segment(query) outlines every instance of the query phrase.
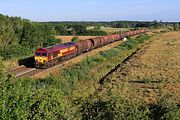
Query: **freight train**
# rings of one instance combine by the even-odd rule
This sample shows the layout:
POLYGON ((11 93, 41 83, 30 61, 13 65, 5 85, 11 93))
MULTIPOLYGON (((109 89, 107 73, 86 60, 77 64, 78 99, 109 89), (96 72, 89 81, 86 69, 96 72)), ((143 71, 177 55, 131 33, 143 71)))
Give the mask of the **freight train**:
POLYGON ((35 67, 38 68, 47 68, 55 65, 59 63, 60 62, 67 60, 76 56, 80 54, 97 48, 108 44, 117 41, 121 40, 124 38, 132 36, 141 34, 146 32, 148 31, 143 29, 141 30, 133 30, 125 32, 120 34, 116 34, 99 37, 85 40, 81 40, 77 42, 70 42, 62 44, 60 44, 44 48, 40 48, 35 51, 34 60, 35 58, 35 67))

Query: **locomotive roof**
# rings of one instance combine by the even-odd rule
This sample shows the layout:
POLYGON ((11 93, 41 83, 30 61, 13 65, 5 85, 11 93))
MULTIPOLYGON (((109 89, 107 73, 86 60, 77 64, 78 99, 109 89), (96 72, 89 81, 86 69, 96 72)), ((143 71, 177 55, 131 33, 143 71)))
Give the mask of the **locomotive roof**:
POLYGON ((69 43, 65 43, 52 46, 48 47, 42 48, 37 49, 36 51, 44 51, 49 53, 53 52, 67 48, 71 46, 75 46, 76 43, 74 42, 67 42, 69 43))

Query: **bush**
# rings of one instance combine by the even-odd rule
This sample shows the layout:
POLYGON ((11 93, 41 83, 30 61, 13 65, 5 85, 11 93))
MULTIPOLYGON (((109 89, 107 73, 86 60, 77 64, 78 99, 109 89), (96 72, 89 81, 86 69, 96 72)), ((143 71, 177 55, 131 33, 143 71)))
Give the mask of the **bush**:
POLYGON ((125 97, 127 98, 117 97, 113 95, 114 96, 109 96, 109 99, 107 100, 98 99, 97 101, 96 99, 94 100, 90 99, 85 101, 82 105, 80 109, 80 111, 82 114, 82 119, 91 120, 95 120, 93 119, 100 120, 116 120, 120 119, 125 120, 133 120, 131 119, 137 120, 135 119, 142 120, 147 119, 147 115, 148 111, 147 112, 146 107, 142 106, 142 104, 137 103, 131 98, 125 97))
POLYGON ((157 103, 152 104, 148 105, 147 105, 150 112, 149 112, 148 116, 150 119, 159 120, 170 120, 168 119, 174 120, 178 120, 180 117, 180 107, 179 109, 177 105, 176 107, 176 104, 171 101, 171 96, 173 95, 169 94, 165 94, 167 95, 162 95, 157 99, 157 103))
POLYGON ((87 33, 83 35, 97 36, 102 36, 107 35, 107 33, 103 31, 92 30, 88 30, 90 31, 87 31, 87 33))
POLYGON ((79 38, 77 37, 73 37, 71 41, 74 42, 80 41, 79 40, 79 38))
POLYGON ((34 81, 31 79, 22 79, 15 82, 11 82, 15 79, 10 76, 9 75, 7 79, 3 78, 3 80, 1 77, 0 87, 0 118, 1 120, 14 119, 65 119, 65 110, 66 110, 68 105, 67 105, 65 100, 63 100, 63 94, 59 89, 54 86, 57 84, 53 84, 56 82, 50 80, 48 81, 34 81))
POLYGON ((103 56, 104 58, 108 58, 107 59, 117 55, 119 54, 119 49, 115 48, 112 49, 104 52, 99 53, 102 55, 100 56, 103 56))

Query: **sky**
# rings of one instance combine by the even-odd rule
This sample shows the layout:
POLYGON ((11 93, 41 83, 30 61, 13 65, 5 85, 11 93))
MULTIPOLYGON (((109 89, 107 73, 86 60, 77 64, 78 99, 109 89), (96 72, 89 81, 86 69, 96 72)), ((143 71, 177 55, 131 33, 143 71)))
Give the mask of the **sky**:
POLYGON ((0 14, 11 16, 16 16, 24 18, 29 19, 32 21, 110 21, 127 20, 131 20, 136 21, 134 20, 143 21, 152 21, 154 20, 171 21, 173 22, 180 21, 180 0, 0 0, 0 14))

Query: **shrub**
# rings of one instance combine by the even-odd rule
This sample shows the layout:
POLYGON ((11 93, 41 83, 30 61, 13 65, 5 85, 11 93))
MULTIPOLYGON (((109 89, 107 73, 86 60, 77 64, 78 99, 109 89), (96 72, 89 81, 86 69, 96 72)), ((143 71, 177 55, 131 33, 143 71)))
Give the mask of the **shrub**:
POLYGON ((104 52, 99 53, 102 55, 100 56, 103 56, 104 58, 108 58, 107 59, 117 55, 119 54, 119 49, 115 48, 112 49, 104 52))
POLYGON ((149 112, 148 116, 150 119, 159 120, 170 120, 168 119, 174 120, 178 120, 180 117, 180 110, 176 105, 171 99, 171 94, 167 94, 165 95, 161 95, 159 98, 158 96, 157 103, 155 103, 148 105, 148 108, 150 112, 149 112))
POLYGON ((134 99, 126 97, 128 98, 118 97, 113 95, 108 97, 111 99, 105 100, 100 99, 94 100, 90 99, 85 101, 82 105, 80 109, 80 111, 82 114, 82 119, 95 120, 93 119, 102 120, 115 120, 120 119, 125 120, 123 119, 130 120, 134 119, 142 120, 147 119, 147 116, 146 116, 148 112, 146 108, 147 107, 142 106, 142 104, 139 104, 132 100, 134 99))
POLYGON ((74 42, 80 41, 79 40, 79 38, 77 37, 73 37, 71 41, 74 42))
POLYGON ((53 81, 45 82, 45 83, 33 81, 30 79, 22 79, 15 82, 17 83, 12 83, 13 78, 9 77, 9 78, 3 81, 1 81, 0 90, 0 101, 0 117, 2 120, 11 119, 64 119, 64 116, 65 110, 67 106, 65 102, 65 100, 63 100, 63 95, 60 89, 55 88, 51 87, 55 85, 54 84, 53 81), (53 84, 52 86, 48 84, 53 84))

